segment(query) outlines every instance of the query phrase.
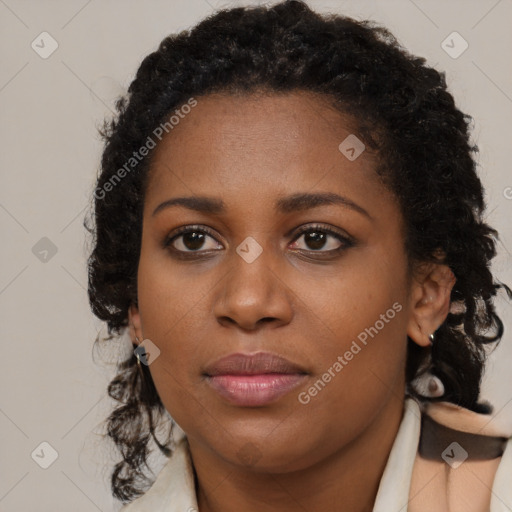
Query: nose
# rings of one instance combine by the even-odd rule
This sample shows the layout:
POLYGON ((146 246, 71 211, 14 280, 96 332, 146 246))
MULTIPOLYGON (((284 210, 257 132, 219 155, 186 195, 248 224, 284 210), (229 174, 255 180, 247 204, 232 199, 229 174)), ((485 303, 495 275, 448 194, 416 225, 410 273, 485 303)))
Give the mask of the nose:
POLYGON ((293 316, 293 293, 289 286, 284 282, 282 272, 280 277, 275 266, 271 267, 271 252, 264 250, 257 259, 249 263, 234 251, 229 261, 230 269, 219 295, 216 299, 213 311, 219 323, 224 326, 231 326, 235 325, 246 331, 254 331, 266 325, 277 327, 284 325, 290 322, 293 316))

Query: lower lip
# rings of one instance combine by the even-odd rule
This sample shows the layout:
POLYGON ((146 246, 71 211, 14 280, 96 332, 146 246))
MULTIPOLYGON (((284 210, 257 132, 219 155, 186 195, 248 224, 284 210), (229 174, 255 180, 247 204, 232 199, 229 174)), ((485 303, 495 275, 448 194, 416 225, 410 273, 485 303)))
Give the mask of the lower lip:
POLYGON ((268 374, 246 375, 229 375, 208 376, 207 381, 211 386, 215 390, 223 397, 233 404, 240 406, 261 406, 275 401, 302 383, 306 375, 302 374, 268 374))

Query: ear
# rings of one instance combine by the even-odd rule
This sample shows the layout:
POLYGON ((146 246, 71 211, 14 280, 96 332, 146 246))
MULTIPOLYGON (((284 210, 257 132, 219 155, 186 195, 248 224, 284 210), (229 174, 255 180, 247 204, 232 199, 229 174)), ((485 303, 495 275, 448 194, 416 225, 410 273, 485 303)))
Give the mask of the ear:
POLYGON ((431 343, 429 335, 434 333, 445 320, 450 310, 450 299, 451 291, 456 281, 454 274, 448 266, 443 264, 428 263, 420 266, 413 280, 410 307, 410 316, 407 331, 408 336, 418 345, 426 347, 431 343))
POLYGON ((133 344, 137 345, 142 342, 144 338, 142 332, 140 314, 137 306, 132 303, 129 308, 128 313, 129 326, 130 336, 133 344), (138 338, 138 343, 136 338, 138 338))

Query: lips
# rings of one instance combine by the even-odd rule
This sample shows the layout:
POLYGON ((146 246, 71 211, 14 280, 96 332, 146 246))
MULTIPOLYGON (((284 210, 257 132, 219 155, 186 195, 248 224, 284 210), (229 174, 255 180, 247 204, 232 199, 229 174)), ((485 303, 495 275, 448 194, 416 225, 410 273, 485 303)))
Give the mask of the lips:
POLYGON ((250 354, 236 353, 220 359, 207 367, 204 372, 207 376, 228 375, 247 375, 270 374, 306 374, 307 372, 300 366, 276 354, 265 352, 260 352, 255 354, 250 354))
POLYGON ((205 369, 206 381, 214 391, 225 400, 234 405, 245 407, 263 406, 274 402, 291 391, 302 383, 307 377, 307 372, 300 366, 282 357, 271 353, 262 352, 251 355, 238 353, 220 359, 205 369))

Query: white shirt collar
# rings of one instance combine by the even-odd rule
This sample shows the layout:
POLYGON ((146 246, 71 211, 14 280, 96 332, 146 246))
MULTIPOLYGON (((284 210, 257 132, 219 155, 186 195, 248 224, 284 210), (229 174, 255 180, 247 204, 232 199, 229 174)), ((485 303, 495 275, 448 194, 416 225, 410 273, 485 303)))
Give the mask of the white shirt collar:
POLYGON ((408 502, 413 468, 419 443, 421 424, 421 412, 418 403, 412 398, 405 398, 403 418, 389 456, 379 487, 374 506, 373 512, 406 511, 408 502))
POLYGON ((512 437, 510 437, 507 443, 495 476, 492 488, 492 491, 490 507, 490 512, 510 512, 512 505, 512 477, 512 437))

